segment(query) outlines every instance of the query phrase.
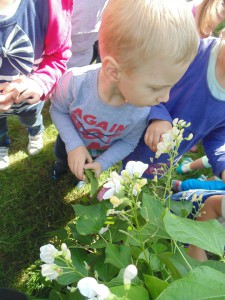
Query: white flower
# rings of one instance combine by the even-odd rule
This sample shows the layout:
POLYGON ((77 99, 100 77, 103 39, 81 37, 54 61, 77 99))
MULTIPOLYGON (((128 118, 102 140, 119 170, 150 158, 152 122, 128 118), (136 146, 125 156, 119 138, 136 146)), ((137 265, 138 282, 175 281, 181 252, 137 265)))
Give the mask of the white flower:
POLYGON ((157 144, 157 151, 155 155, 156 158, 158 158, 161 154, 166 153, 167 149, 167 145, 163 142, 161 142, 157 144))
POLYGON ((120 176, 114 171, 110 174, 110 178, 109 178, 107 183, 103 185, 105 187, 103 188, 108 188, 108 189, 103 196, 103 199, 110 199, 115 193, 119 193, 119 192, 121 188, 121 176, 120 176))
POLYGON ((131 178, 133 178, 135 176, 139 178, 142 177, 143 174, 148 167, 148 164, 145 164, 139 161, 129 161, 126 165, 125 169, 128 173, 131 178))
POLYGON ((98 284, 97 280, 91 277, 85 277, 78 281, 77 287, 82 295, 86 297, 90 300, 94 299, 99 300, 107 300, 110 294, 108 287, 103 284, 98 284))
POLYGON ((174 127, 175 126, 178 124, 178 118, 175 118, 172 123, 174 127))
POLYGON ((51 263, 49 264, 45 264, 41 265, 42 271, 41 269, 42 276, 47 277, 51 280, 55 280, 61 273, 62 275, 63 270, 56 265, 57 264, 51 263))
POLYGON ((62 243, 61 248, 63 252, 63 255, 67 261, 71 261, 71 253, 66 244, 64 243, 62 243))
POLYGON ((123 281, 125 285, 128 284, 130 284, 132 279, 134 279, 137 275, 138 272, 136 266, 132 264, 130 265, 128 265, 125 269, 123 276, 123 281))
POLYGON ((102 227, 99 232, 99 234, 103 235, 104 233, 108 231, 109 227, 108 229, 108 225, 107 227, 102 227))
POLYGON ((52 244, 48 244, 46 245, 45 245, 41 247, 40 248, 40 258, 43 262, 48 263, 52 263, 54 262, 54 258, 58 253, 59 252, 52 244))
POLYGON ((97 296, 96 295, 95 289, 96 289, 98 285, 98 284, 97 280, 91 277, 85 277, 78 281, 77 287, 82 295, 89 298, 97 296))
POLYGON ((98 284, 98 285, 95 290, 95 291, 97 295, 97 299, 100 300, 106 300, 110 295, 110 291, 108 287, 103 284, 98 284))

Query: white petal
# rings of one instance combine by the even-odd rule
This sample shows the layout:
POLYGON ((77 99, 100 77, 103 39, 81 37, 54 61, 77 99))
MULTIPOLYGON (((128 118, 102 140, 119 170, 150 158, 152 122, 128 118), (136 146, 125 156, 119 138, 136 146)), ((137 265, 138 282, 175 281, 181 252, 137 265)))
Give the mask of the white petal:
POLYGON ((89 277, 85 277, 78 281, 77 287, 82 295, 89 298, 97 296, 95 290, 98 285, 98 283, 95 278, 89 277))

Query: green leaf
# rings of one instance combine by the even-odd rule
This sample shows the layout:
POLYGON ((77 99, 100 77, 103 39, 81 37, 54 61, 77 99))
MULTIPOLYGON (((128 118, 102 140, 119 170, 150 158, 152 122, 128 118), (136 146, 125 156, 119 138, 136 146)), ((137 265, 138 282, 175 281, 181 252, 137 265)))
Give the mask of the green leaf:
POLYGON ((188 273, 185 277, 175 281, 162 292, 156 300, 181 300, 179 299, 185 300, 196 299, 200 300, 207 299, 221 299, 219 300, 225 299, 225 274, 206 266, 202 266, 195 269, 188 273))
POLYGON ((105 253, 106 256, 105 263, 109 263, 115 266, 120 269, 126 267, 130 264, 131 264, 131 249, 130 247, 114 245, 115 244, 109 244, 106 246, 105 253))
MULTIPOLYGON (((147 290, 142 287, 138 286, 131 286, 130 290, 127 293, 127 298, 125 299, 134 300, 140 299, 143 300, 149 300, 149 295, 147 291, 147 290)), ((118 297, 122 297, 126 295, 126 293, 124 290, 124 286, 117 286, 115 287, 111 287, 110 289, 111 293, 115 294, 118 297)))
POLYGON ((97 263, 95 265, 95 271, 97 271, 98 275, 98 276, 102 281, 107 282, 111 280, 116 276, 117 276, 118 272, 118 268, 112 265, 113 264, 102 263, 103 259, 102 256, 97 263))
POLYGON ((124 233, 120 232, 120 230, 127 231, 128 225, 128 223, 124 221, 120 220, 118 220, 112 225, 110 225, 109 229, 103 236, 106 240, 110 241, 111 240, 114 242, 118 242, 122 240, 126 239, 126 235, 124 233))
POLYGON ((106 220, 106 211, 102 205, 100 204, 89 206, 84 206, 77 204, 79 205, 73 205, 73 207, 75 211, 76 216, 78 219, 76 228, 79 234, 85 235, 93 233, 98 233, 101 228, 103 227, 104 223, 106 220))
POLYGON ((147 288, 150 294, 153 299, 153 300, 157 298, 169 285, 170 284, 156 277, 152 276, 151 276, 144 274, 144 281, 147 288))
POLYGON ((185 217, 187 217, 192 211, 193 207, 193 203, 190 201, 181 201, 169 200, 169 198, 166 202, 168 208, 168 203, 170 203, 170 207, 171 211, 172 211, 177 215, 184 218, 185 217))
POLYGON ((151 222, 162 217, 164 210, 161 202, 153 196, 147 195, 149 194, 144 193, 143 196, 142 201, 141 214, 144 219, 151 222))
POLYGON ((146 225, 142 227, 141 232, 145 239, 147 234, 148 238, 154 238, 152 237, 158 238, 162 238, 166 239, 170 238, 166 231, 165 228, 164 224, 162 220, 162 216, 164 215, 165 210, 163 207, 161 202, 154 197, 144 193, 143 196, 143 200, 142 198, 143 204, 141 210, 141 216, 147 221, 146 225))
MULTIPOLYGON (((124 268, 120 270, 118 275, 111 280, 112 281, 107 282, 107 286, 109 287, 113 287, 123 285, 123 276, 125 268, 124 268)), ((139 286, 143 285, 142 281, 138 278, 140 277, 136 277, 132 280, 132 284, 137 286, 138 284, 139 286)))
POLYGON ((93 171, 89 169, 84 169, 84 172, 87 178, 91 185, 90 197, 93 197, 96 192, 98 188, 98 180, 96 179, 93 171))
POLYGON ((68 285, 72 283, 74 283, 78 281, 83 277, 87 276, 87 272, 85 268, 84 262, 86 259, 86 255, 85 251, 76 249, 72 249, 71 252, 71 257, 73 265, 76 271, 72 270, 67 265, 67 264, 60 259, 56 258, 55 261, 56 264, 63 269, 63 273, 57 278, 57 282, 62 285, 68 285))
POLYGON ((197 221, 183 218, 176 216, 168 211, 167 212, 164 218, 164 222, 166 229, 169 234, 174 240, 179 241, 183 243, 188 243, 204 249, 208 251, 216 254, 222 257, 224 252, 225 238, 225 231, 223 227, 217 220, 204 221, 197 221))
POLYGON ((49 300, 65 300, 65 295, 64 295, 57 291, 53 290, 52 289, 49 296, 49 300))
POLYGON ((157 255, 165 265, 166 265, 170 272, 174 280, 182 278, 182 276, 181 272, 174 263, 174 262, 171 257, 173 257, 173 253, 171 252, 163 252, 165 253, 161 253, 157 254, 157 255))

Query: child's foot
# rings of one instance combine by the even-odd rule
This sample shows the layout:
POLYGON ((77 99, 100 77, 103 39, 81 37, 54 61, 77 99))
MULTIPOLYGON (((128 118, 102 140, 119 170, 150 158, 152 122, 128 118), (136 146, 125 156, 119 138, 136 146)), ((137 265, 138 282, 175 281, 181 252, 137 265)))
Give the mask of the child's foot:
POLYGON ((8 148, 6 147, 0 147, 0 170, 4 170, 4 169, 8 168, 9 164, 8 148))
POLYGON ((207 179, 208 178, 204 175, 202 174, 196 179, 202 181, 206 181, 207 179))
POLYGON ((61 178, 61 177, 67 173, 68 169, 68 168, 64 166, 57 161, 56 161, 53 166, 52 169, 52 178, 53 180, 57 180, 61 178))
POLYGON ((190 166, 190 164, 193 160, 190 158, 188 157, 184 159, 180 165, 176 168, 176 172, 179 174, 183 174, 191 171, 190 166))
POLYGON ((172 189, 174 192, 178 192, 182 191, 181 186, 182 181, 176 180, 172 180, 172 189))
POLYGON ((35 155, 37 154, 42 150, 43 146, 43 138, 42 133, 40 133, 34 136, 29 135, 28 152, 31 155, 35 155))

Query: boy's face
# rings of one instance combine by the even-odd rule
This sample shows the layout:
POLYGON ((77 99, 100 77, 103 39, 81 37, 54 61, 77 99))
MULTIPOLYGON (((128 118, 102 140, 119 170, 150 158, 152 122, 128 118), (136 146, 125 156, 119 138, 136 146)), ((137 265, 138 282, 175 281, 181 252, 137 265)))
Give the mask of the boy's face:
POLYGON ((169 94, 171 89, 180 79, 188 68, 191 63, 170 64, 159 59, 155 59, 145 64, 142 65, 130 73, 128 75, 125 71, 121 71, 120 76, 118 87, 120 93, 123 99, 128 103, 138 107, 159 105, 162 102, 167 102, 169 98, 169 94))

